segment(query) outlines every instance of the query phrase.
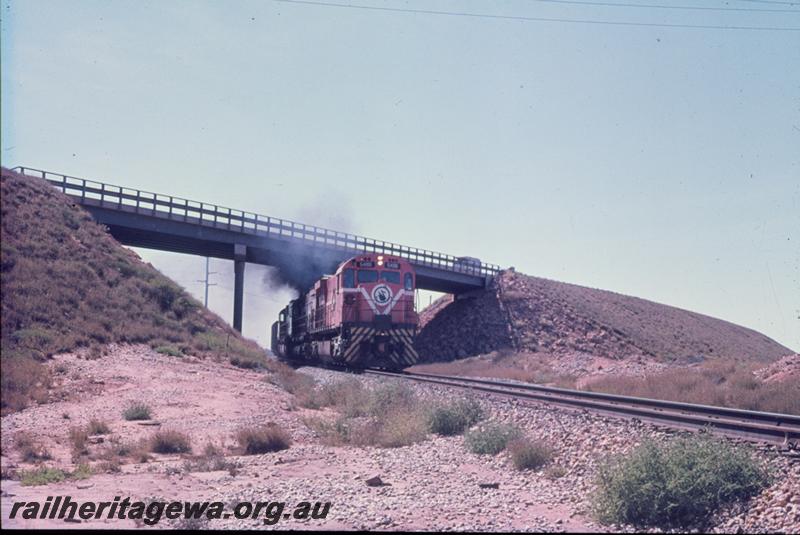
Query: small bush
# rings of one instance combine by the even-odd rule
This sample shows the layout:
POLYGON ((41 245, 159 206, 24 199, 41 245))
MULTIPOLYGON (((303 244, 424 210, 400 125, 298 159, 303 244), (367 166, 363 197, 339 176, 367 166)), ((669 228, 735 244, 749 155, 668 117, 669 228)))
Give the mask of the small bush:
POLYGON ((610 461, 601 466, 597 479, 597 490, 593 498, 594 514, 604 523, 626 523, 641 527, 649 526, 664 527, 702 527, 715 510, 724 504, 753 496, 770 484, 771 477, 766 467, 756 460, 748 449, 703 435, 674 440, 664 445, 649 440, 626 455, 610 461))
POLYGON ((567 474, 567 470, 564 466, 558 465, 551 465, 545 469, 545 476, 550 479, 557 479, 562 477, 567 474))
POLYGON ((125 409, 123 413, 123 418, 128 421, 141 420, 148 420, 151 418, 151 414, 149 406, 142 402, 135 402, 125 409))
POLYGON ((3 347, 2 352, 0 379, 0 410, 3 415, 26 408, 33 402, 44 402, 48 396, 48 389, 51 384, 51 375, 47 367, 30 356, 21 352, 13 352, 3 347))
POLYGON ((108 425, 104 422, 96 419, 92 419, 87 426, 87 431, 89 435, 102 435, 110 433, 110 429, 108 425))
POLYGON ((400 408, 392 410, 382 419, 377 439, 377 445, 389 448, 408 446, 425 440, 427 433, 427 423, 424 415, 417 411, 409 411, 400 408))
POLYGON ((20 482, 22 486, 31 486, 46 485, 51 483, 55 483, 63 481, 68 478, 68 473, 60 469, 48 467, 42 467, 29 471, 24 471, 19 474, 20 478, 20 482))
POLYGON ((95 469, 96 473, 100 473, 113 474, 121 472, 121 463, 117 460, 110 460, 106 461, 103 461, 95 465, 95 469))
POLYGON ((162 311, 166 311, 171 309, 173 304, 182 296, 183 292, 179 287, 170 281, 162 279, 158 281, 147 289, 151 295, 159 305, 162 311))
POLYGON ((460 434, 479 421, 484 418, 483 410, 477 402, 472 400, 461 399, 446 405, 442 405, 437 407, 430 413, 428 421, 430 431, 439 435, 450 436, 460 434))
POLYGON ((231 475, 235 475, 240 467, 239 463, 232 461, 228 461, 224 456, 223 449, 210 441, 204 446, 202 455, 195 457, 184 462, 182 469, 186 472, 206 472, 223 470, 227 470, 231 475))
POLYGON ((148 462, 151 458, 149 454, 150 445, 147 440, 142 440, 137 443, 125 442, 112 438, 104 449, 99 453, 99 458, 111 463, 121 464, 120 458, 130 458, 136 462, 143 463, 148 462))
POLYGON ((348 417, 358 417, 368 415, 370 402, 371 393, 358 378, 349 378, 337 382, 333 382, 322 385, 319 392, 319 401, 322 406, 334 406, 339 412, 348 417))
POLYGON ((291 394, 297 395, 311 391, 314 389, 316 382, 311 376, 297 372, 288 367, 281 369, 270 375, 268 381, 282 388, 291 394))
POLYGON ((414 391, 409 385, 400 383, 391 383, 375 388, 370 394, 367 411, 371 416, 378 417, 382 417, 391 411, 406 412, 413 411, 418 404, 418 400, 414 391))
POLYGON ((157 432, 151 437, 150 446, 151 451, 155 453, 167 454, 180 453, 186 453, 191 451, 190 439, 187 434, 174 430, 162 430, 157 432))
POLYGON ((183 357, 183 353, 177 348, 173 346, 169 345, 164 345, 155 348, 155 352, 162 354, 175 357, 183 357))
POLYGON ((91 468, 88 464, 82 463, 70 474, 70 479, 80 480, 87 479, 91 476, 93 472, 91 468))
POLYGON ((553 457, 553 452, 551 448, 544 444, 526 439, 521 438, 511 441, 507 447, 514 465, 517 470, 537 469, 551 461, 553 457))
POLYGON ((468 449, 473 453, 494 455, 504 450, 509 442, 519 437, 520 433, 519 428, 504 424, 490 423, 468 432, 465 436, 465 443, 468 449))
POLYGON ((72 447, 73 456, 78 457, 87 453, 88 453, 88 449, 87 445, 88 441, 88 434, 86 428, 80 427, 72 427, 69 431, 69 437, 72 447))
POLYGON ((278 451, 289 448, 291 441, 290 435, 276 424, 270 423, 264 426, 244 428, 237 431, 236 436, 237 441, 244 454, 248 455, 259 454, 278 451))
POLYGON ((235 355, 230 357, 230 363, 234 366, 245 369, 255 369, 261 367, 263 363, 263 359, 255 359, 247 356, 241 355, 235 355))
POLYGON ((15 446, 24 462, 38 462, 44 460, 48 460, 52 458, 51 454, 42 443, 27 432, 20 432, 15 437, 15 446))

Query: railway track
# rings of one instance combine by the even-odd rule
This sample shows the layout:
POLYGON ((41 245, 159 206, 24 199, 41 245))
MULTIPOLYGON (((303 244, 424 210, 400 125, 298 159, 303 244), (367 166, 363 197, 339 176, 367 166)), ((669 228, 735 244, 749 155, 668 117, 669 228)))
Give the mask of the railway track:
POLYGON ((746 440, 776 444, 796 451, 800 446, 800 416, 694 404, 567 389, 537 385, 520 384, 464 377, 402 372, 389 372, 381 370, 364 370, 365 374, 392 377, 489 393, 517 399, 530 400, 595 412, 610 416, 627 418, 672 427, 694 430, 706 428, 715 433, 746 440))

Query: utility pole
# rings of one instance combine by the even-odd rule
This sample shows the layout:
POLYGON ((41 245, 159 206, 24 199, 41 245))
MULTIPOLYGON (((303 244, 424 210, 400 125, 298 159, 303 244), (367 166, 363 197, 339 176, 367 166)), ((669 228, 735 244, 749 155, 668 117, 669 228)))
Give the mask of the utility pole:
POLYGON ((206 257, 205 270, 205 280, 197 280, 196 282, 204 283, 205 287, 204 300, 204 305, 207 309, 208 305, 208 292, 209 286, 216 286, 216 283, 209 283, 209 275, 216 274, 218 272, 209 272, 209 257, 206 257))

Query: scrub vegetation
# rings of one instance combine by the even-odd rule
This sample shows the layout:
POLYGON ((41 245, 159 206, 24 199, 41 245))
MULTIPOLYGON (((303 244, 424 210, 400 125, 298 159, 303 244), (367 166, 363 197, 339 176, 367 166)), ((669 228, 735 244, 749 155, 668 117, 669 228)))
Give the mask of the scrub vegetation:
POLYGON ((48 390, 52 383, 51 373, 43 363, 54 354, 85 348, 88 359, 103 356, 102 347, 110 343, 145 343, 165 355, 180 356, 215 357, 245 368, 268 366, 264 351, 254 342, 244 339, 216 315, 207 310, 184 290, 116 241, 80 207, 44 180, 2 169, 2 229, 0 237, 0 282, 3 288, 1 349, 2 383, 1 410, 5 414, 48 400, 48 390))
POLYGON ((597 478, 597 490, 593 498, 595 515, 601 522, 618 524, 627 523, 638 527, 689 528, 702 529, 705 523, 720 506, 754 496, 771 483, 771 477, 765 465, 758 461, 750 449, 702 434, 698 436, 673 440, 665 444, 653 441, 645 442, 628 454, 611 459, 601 466, 597 478))

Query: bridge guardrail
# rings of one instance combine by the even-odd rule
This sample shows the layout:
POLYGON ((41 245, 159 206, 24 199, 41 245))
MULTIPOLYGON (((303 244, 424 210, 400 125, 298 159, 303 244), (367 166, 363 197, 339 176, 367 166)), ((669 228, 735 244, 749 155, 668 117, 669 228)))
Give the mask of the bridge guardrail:
POLYGON ((95 181, 23 166, 19 166, 12 169, 24 175, 41 177, 83 204, 112 208, 171 219, 258 235, 276 236, 324 245, 356 252, 368 252, 398 256, 417 264, 478 276, 492 276, 501 270, 500 266, 482 262, 478 265, 460 262, 458 258, 451 255, 392 243, 297 222, 219 206, 212 204, 95 181))

